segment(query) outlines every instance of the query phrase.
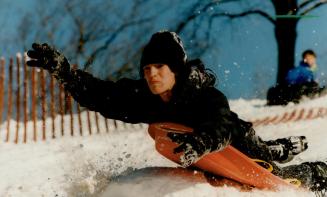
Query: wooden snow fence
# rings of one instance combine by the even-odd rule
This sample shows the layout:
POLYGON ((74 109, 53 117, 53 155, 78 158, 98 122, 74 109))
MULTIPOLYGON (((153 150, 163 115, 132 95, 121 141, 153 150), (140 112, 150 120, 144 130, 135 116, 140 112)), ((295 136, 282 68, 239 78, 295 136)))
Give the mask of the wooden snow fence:
POLYGON ((0 119, 1 123, 0 132, 0 141, 17 143, 22 142, 45 140, 52 138, 53 139, 67 135, 74 136, 84 136, 102 132, 108 133, 112 131, 129 128, 134 129, 142 128, 146 126, 142 124, 133 125, 114 120, 106 119, 98 113, 90 111, 85 108, 81 108, 79 104, 73 100, 69 93, 65 92, 62 86, 58 84, 54 78, 50 76, 47 72, 41 69, 27 67, 26 62, 26 56, 17 55, 16 59, 11 57, 7 63, 3 57, 0 61, 0 119))

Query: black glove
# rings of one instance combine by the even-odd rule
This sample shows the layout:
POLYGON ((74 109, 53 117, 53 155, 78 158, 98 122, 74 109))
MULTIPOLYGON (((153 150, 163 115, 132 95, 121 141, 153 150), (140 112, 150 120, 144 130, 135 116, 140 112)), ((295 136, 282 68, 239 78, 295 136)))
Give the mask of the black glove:
POLYGON ((289 148, 289 150, 292 155, 296 155, 304 151, 308 148, 308 142, 305 136, 293 136, 283 139, 278 139, 277 141, 281 140, 279 141, 283 142, 284 140, 285 146, 288 150, 289 148))
POLYGON ((47 70, 55 77, 59 80, 61 79, 62 75, 64 75, 69 72, 70 72, 70 65, 67 59, 58 51, 54 48, 45 43, 43 44, 33 43, 32 46, 32 50, 27 51, 27 54, 32 60, 27 61, 27 65, 33 67, 39 67, 47 70))
POLYGON ((187 167, 191 165, 200 159, 203 155, 212 151, 213 144, 213 140, 211 140, 209 136, 207 137, 198 135, 191 133, 188 134, 178 133, 169 132, 167 135, 172 141, 180 145, 174 149, 174 153, 178 153, 183 152, 183 153, 180 158, 181 165, 184 167, 187 167))
POLYGON ((273 160, 277 161, 281 163, 285 163, 291 161, 294 157, 296 155, 304 151, 308 148, 308 144, 307 140, 305 136, 291 136, 291 137, 276 139, 278 140, 271 140, 266 142, 271 153, 273 157, 273 160))

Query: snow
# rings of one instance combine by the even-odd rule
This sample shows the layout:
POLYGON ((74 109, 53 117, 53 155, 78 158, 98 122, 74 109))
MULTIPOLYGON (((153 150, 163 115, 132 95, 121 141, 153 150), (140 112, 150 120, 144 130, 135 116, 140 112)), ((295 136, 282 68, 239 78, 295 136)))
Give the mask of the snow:
MULTIPOLYGON (((190 182, 177 177, 159 176, 152 176, 139 169, 154 166, 177 166, 164 158, 155 151, 153 141, 147 133, 147 125, 131 125, 121 123, 118 129, 113 130, 112 125, 109 133, 103 131, 99 133, 70 136, 71 135, 57 136, 55 140, 47 136, 47 140, 42 141, 39 133, 37 142, 32 141, 30 135, 26 144, 22 143, 22 136, 20 136, 18 144, 13 143, 13 136, 10 136, 10 143, 0 142, 0 175, 1 179, 0 190, 0 196, 56 196, 60 197, 73 196, 100 196, 104 197, 111 196, 119 197, 134 196, 186 197, 199 196, 285 196, 291 197, 314 196, 314 193, 289 190, 274 192, 254 190, 250 192, 241 192, 234 188, 228 187, 213 187, 206 183, 190 182), (121 177, 119 180, 114 177, 121 177)), ((326 142, 327 114, 316 118, 274 123, 255 127, 257 133, 265 139, 272 139, 294 135, 306 135, 309 142, 309 149, 298 156, 291 162, 283 165, 297 164, 306 161, 327 160, 327 146, 326 142)), ((231 109, 238 113, 241 118, 248 120, 253 120, 271 116, 279 115, 296 110, 327 107, 327 96, 311 100, 307 100, 298 105, 292 104, 281 106, 267 107, 264 100, 246 100, 242 99, 230 101, 231 109)), ((4 122, 0 127, 0 139, 4 142, 7 126, 4 122)), ((12 119, 10 127, 15 128, 15 123, 12 119)), ((30 122, 27 128, 31 129, 32 125, 30 122)), ((102 122, 99 129, 104 130, 102 122)), ((66 129, 70 127, 67 120, 66 129)))

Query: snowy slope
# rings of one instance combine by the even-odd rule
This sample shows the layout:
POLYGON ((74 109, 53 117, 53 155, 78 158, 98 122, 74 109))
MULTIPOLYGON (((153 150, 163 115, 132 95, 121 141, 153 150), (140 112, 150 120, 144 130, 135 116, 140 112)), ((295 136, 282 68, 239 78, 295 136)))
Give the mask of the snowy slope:
MULTIPOLYGON (((202 183, 187 182, 178 178, 161 176, 149 176, 141 170, 136 170, 152 166, 176 166, 175 164, 167 160, 155 152, 153 140, 148 136, 145 125, 135 127, 123 128, 113 131, 108 134, 104 132, 89 136, 60 137, 54 140, 40 141, 36 143, 31 141, 27 144, 1 143, 0 148, 0 181, 0 196, 109 196, 158 196, 163 197, 188 196, 264 196, 315 196, 311 193, 301 193, 293 191, 283 191, 276 193, 264 191, 240 192, 233 188, 224 187, 218 188, 202 183), (123 174, 128 174, 117 180, 112 178, 123 174)), ((294 159, 290 164, 294 164, 306 161, 327 160, 327 144, 325 143, 327 135, 327 115, 322 114, 309 119, 301 118, 296 119, 288 118, 284 121, 275 121, 266 125, 257 125, 256 132, 265 139, 271 139, 293 135, 306 135, 309 141, 309 149, 294 159)), ((259 100, 234 100, 230 102, 231 108, 246 120, 256 120, 264 117, 283 116, 286 112, 306 110, 306 114, 311 108, 327 108, 327 96, 310 101, 306 101, 298 105, 268 107, 264 106, 265 101, 259 100)), ((1 140, 3 140, 6 129, 5 125, 0 125, 1 140)))

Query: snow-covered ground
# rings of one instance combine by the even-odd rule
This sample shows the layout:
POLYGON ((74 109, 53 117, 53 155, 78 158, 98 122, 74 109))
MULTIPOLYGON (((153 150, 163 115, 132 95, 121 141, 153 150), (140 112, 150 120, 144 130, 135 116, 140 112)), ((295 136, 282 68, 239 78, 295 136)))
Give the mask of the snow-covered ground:
MULTIPOLYGON (((165 159, 155 151, 153 140, 148 136, 145 125, 127 125, 109 133, 103 132, 97 134, 81 136, 65 136, 36 142, 30 141, 26 144, 21 143, 15 144, 11 142, 7 143, 0 142, 0 196, 59 196, 93 196, 114 197, 133 196, 170 197, 185 196, 189 197, 196 196, 286 196, 314 196, 314 194, 287 190, 278 192, 272 192, 255 190, 251 192, 241 192, 233 188, 225 187, 213 187, 205 183, 188 182, 177 177, 157 176, 150 176, 140 169, 153 166, 176 166, 175 164, 165 159), (121 175, 119 181, 111 178, 121 175)), ((295 158, 290 164, 296 164, 306 161, 327 160, 327 145, 326 141, 327 135, 327 115, 307 120, 303 119, 295 121, 290 120, 285 122, 255 127, 257 133, 265 139, 271 139, 294 135, 306 135, 309 142, 309 149, 295 158)), ((308 100, 298 105, 291 104, 284 107, 279 106, 271 107, 264 106, 265 100, 236 100, 230 101, 231 107, 242 119, 253 120, 282 114, 295 110, 327 107, 327 96, 313 100, 308 100)), ((5 139, 6 125, 2 124, 0 128, 1 141, 5 139)))

